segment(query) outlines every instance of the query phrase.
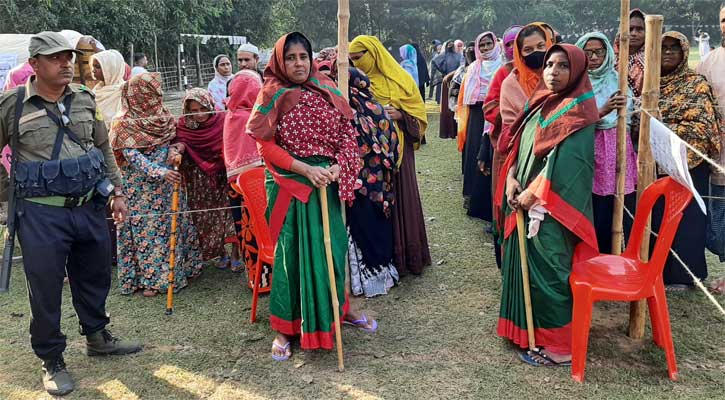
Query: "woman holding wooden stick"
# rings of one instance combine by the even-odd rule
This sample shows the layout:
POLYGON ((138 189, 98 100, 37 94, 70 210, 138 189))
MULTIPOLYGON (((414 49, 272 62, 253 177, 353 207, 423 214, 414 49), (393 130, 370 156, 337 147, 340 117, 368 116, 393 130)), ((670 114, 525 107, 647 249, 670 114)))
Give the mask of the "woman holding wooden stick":
POLYGON ((599 114, 587 71, 587 61, 584 52, 574 45, 562 44, 551 47, 544 57, 543 81, 534 92, 525 110, 512 126, 513 137, 509 144, 503 171, 507 171, 504 231, 503 282, 498 334, 511 340, 522 348, 529 347, 529 351, 521 354, 521 359, 527 363, 538 366, 556 366, 569 365, 571 358, 571 339, 572 297, 568 281, 575 248, 581 241, 592 249, 598 248, 592 220, 592 200, 591 195, 594 159, 594 130, 599 114), (526 324, 527 309, 522 295, 524 291, 520 252, 520 241, 515 233, 517 209, 527 210, 528 235, 523 244, 529 268, 533 326, 526 324), (530 348, 528 329, 533 329, 536 348, 530 348))
POLYGON ((271 327, 279 333, 272 344, 272 358, 278 361, 288 360, 291 355, 290 339, 299 335, 302 349, 332 349, 335 343, 334 316, 338 312, 349 323, 367 332, 375 332, 378 323, 351 309, 345 295, 345 258, 348 241, 342 217, 340 200, 352 201, 359 168, 359 151, 355 137, 356 133, 351 123, 352 111, 347 101, 328 77, 318 72, 312 61, 311 43, 303 34, 296 32, 281 37, 275 45, 274 53, 264 73, 265 81, 247 125, 247 131, 256 139, 267 168, 267 193, 269 222, 272 238, 276 243, 270 301, 271 327), (319 192, 313 188, 326 187, 335 282, 340 310, 333 310, 324 242, 319 192))
MULTIPOLYGON (((122 110, 114 119, 110 135, 124 180, 124 191, 128 197, 129 212, 141 216, 129 218, 128 222, 118 228, 118 275, 122 294, 130 294, 140 289, 145 297, 152 297, 168 288, 169 262, 168 254, 171 231, 171 215, 152 215, 168 213, 171 207, 174 184, 181 183, 183 177, 168 164, 169 144, 176 134, 176 124, 173 116, 162 103, 161 76, 157 73, 143 73, 122 84, 122 110)), ((178 216, 178 225, 174 287, 178 291, 186 286, 188 280, 201 274, 203 267, 197 232, 187 213, 178 216)), ((181 191, 178 209, 183 212, 188 210, 185 191, 181 191)))

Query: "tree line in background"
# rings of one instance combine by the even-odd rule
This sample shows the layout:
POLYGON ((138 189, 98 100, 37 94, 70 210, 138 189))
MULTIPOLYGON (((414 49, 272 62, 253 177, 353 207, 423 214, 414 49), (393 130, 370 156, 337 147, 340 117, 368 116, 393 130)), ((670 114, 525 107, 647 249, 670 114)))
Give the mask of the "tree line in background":
MULTIPOLYGON (((295 30, 303 32, 315 43, 315 49, 334 45, 337 40, 337 0, 217 0, 206 2, 187 0, 139 0, 119 1, 97 0, 4 0, 0 6, 0 33, 33 33, 45 30, 71 29, 97 38, 108 48, 116 48, 128 55, 131 43, 136 51, 153 54, 155 36, 160 59, 175 63, 178 42, 189 46, 195 43, 188 37, 181 41, 179 34, 184 33, 246 36, 249 41, 263 47, 270 47, 281 34, 295 30)), ((409 42, 428 44, 434 39, 444 40, 455 38, 471 40, 485 30, 500 34, 510 25, 539 21, 547 21, 563 34, 580 33, 595 29, 614 29, 618 28, 619 0, 541 0, 537 2, 508 0, 351 0, 350 36, 369 34, 378 36, 384 43, 394 46, 409 42)), ((632 7, 642 8, 645 12, 665 15, 665 26, 677 25, 677 29, 692 37, 700 27, 718 24, 718 14, 721 0, 632 0, 632 7)), ((205 59, 220 52, 231 53, 233 48, 221 40, 211 40, 200 49, 205 59)), ((714 43, 720 29, 707 27, 714 43)))

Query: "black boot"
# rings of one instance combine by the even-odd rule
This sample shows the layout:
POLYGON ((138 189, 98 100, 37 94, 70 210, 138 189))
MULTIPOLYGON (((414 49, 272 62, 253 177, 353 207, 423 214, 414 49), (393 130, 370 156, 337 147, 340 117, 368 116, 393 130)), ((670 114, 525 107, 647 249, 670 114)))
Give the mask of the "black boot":
POLYGON ((122 355, 135 353, 141 351, 143 347, 139 342, 131 341, 125 341, 113 336, 108 330, 104 329, 100 331, 86 336, 87 342, 87 355, 90 356, 115 355, 122 355))
POLYGON ((51 360, 44 360, 42 369, 44 373, 43 380, 44 389, 52 396, 63 396, 70 393, 74 390, 74 381, 68 372, 62 355, 61 355, 51 360))

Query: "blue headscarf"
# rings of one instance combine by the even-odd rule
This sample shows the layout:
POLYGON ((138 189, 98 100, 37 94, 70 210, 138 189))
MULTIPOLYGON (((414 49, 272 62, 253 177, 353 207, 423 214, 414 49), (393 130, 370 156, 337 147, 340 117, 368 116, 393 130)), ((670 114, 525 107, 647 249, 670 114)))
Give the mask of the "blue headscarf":
MULTIPOLYGON (((589 70, 588 73, 596 99, 597 107, 600 108, 608 101, 612 94, 619 89, 619 77, 615 64, 616 60, 614 50, 609 40, 603 33, 597 32, 592 32, 584 35, 576 42, 576 46, 583 49, 588 41, 592 39, 600 40, 604 45, 606 52, 605 59, 601 66, 595 70, 589 70)), ((597 130, 610 129, 616 127, 617 123, 617 114, 616 109, 600 119, 596 126, 597 130)), ((633 108, 632 99, 632 92, 628 88, 627 115, 628 124, 633 108)))
POLYGON ((414 47, 410 44, 407 44, 400 47, 399 49, 401 60, 401 66, 412 76, 416 83, 416 85, 419 85, 419 78, 417 62, 417 53, 414 47))

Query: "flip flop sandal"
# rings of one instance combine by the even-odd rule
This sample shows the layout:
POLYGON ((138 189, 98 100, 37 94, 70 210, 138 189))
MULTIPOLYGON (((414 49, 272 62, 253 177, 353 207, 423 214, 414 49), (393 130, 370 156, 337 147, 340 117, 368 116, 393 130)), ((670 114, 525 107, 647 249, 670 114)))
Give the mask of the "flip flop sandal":
POLYGON ((286 361, 290 358, 291 354, 290 348, 290 344, 289 340, 284 346, 282 346, 278 343, 276 339, 274 340, 273 341, 273 348, 284 351, 284 355, 281 356, 274 353, 273 351, 272 356, 274 360, 279 362, 286 361))
POLYGON ((378 325, 376 320, 368 321, 366 314, 363 313, 361 319, 350 321, 345 320, 342 324, 353 326, 364 332, 373 334, 377 331, 378 325), (372 325, 370 328, 365 327, 368 325, 372 325))
POLYGON ((244 269, 244 265, 242 261, 240 260, 231 260, 231 264, 230 269, 232 272, 242 272, 244 269))
POLYGON ((227 256, 221 258, 216 266, 217 269, 223 270, 227 269, 230 262, 230 258, 227 256))
POLYGON ((535 351, 530 350, 520 353, 519 356, 520 360, 530 365, 537 367, 571 367, 571 361, 559 362, 558 363, 552 359, 544 353, 540 351, 535 351))

